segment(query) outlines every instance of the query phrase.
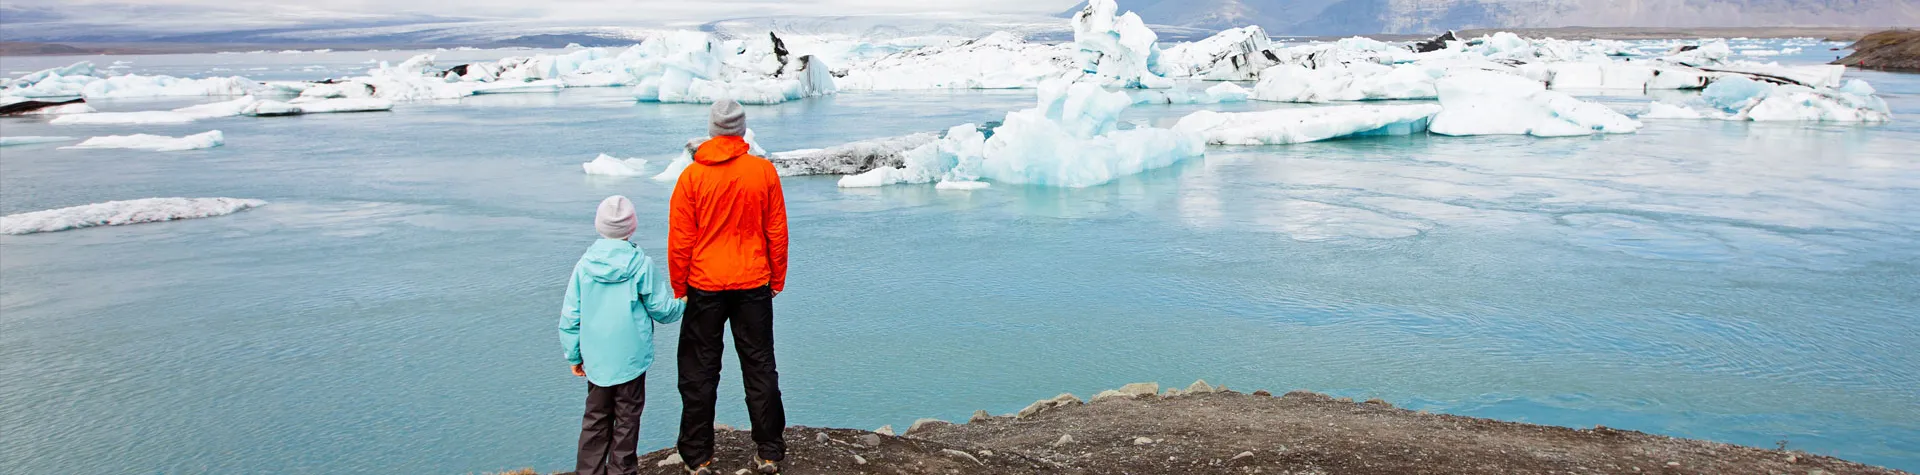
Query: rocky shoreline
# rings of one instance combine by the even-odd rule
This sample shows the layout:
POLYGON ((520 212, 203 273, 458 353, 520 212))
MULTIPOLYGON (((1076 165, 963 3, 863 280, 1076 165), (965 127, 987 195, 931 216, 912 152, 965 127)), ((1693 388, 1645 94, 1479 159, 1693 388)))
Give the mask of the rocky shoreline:
MULTIPOLYGON (((1359 402, 1300 390, 1276 396, 1265 390, 1241 393, 1199 381, 1183 389, 1161 390, 1156 383, 1135 383, 1084 400, 1069 393, 1041 400, 1014 414, 994 416, 980 410, 962 424, 924 418, 898 434, 889 426, 874 431, 796 427, 788 429, 789 457, 784 465, 788 474, 1346 474, 1547 474, 1551 473, 1772 474, 1899 474, 1903 472, 1790 450, 1771 450, 1598 427, 1576 429, 1404 410, 1378 399, 1359 402)), ((721 429, 715 466, 730 474, 747 467, 754 448, 748 431, 721 429)), ((668 475, 684 473, 672 448, 642 455, 641 474, 668 475)))
POLYGON ((1913 72, 1920 72, 1920 30, 1910 30, 1881 31, 1867 35, 1855 42, 1850 48, 1854 50, 1853 54, 1831 63, 1861 68, 1913 72))

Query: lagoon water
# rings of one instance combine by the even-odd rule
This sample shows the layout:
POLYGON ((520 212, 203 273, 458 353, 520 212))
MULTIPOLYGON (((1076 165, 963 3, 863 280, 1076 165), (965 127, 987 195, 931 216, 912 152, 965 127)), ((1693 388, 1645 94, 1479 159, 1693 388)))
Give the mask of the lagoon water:
MULTIPOLYGON (((961 421, 976 408, 1004 414, 1063 391, 1082 395, 1140 380, 1183 385, 1199 377, 1240 390, 1313 390, 1459 414, 1580 427, 1605 426, 1767 447, 1775 444, 1913 471, 1920 466, 1920 107, 1920 76, 1850 71, 1872 82, 1895 109, 1896 122, 1876 126, 1652 120, 1637 134, 1584 138, 1385 136, 1278 147, 1212 148, 1205 158, 1086 190, 1006 186, 965 193, 915 186, 843 191, 831 176, 786 179, 793 233, 792 284, 776 303, 783 382, 792 424, 868 428, 932 417, 961 421)), ((583 175, 579 165, 600 153, 652 159, 656 171, 685 140, 704 131, 705 106, 634 104, 623 89, 578 90, 401 106, 387 113, 222 119, 163 126, 51 126, 38 119, 0 120, 0 135, 189 134, 221 129, 224 147, 177 153, 56 149, 61 143, 0 148, 0 215, 151 196, 259 198, 272 204, 228 217, 0 237, 0 470, 9 473, 462 473, 530 466, 555 472, 569 468, 585 383, 567 374, 554 330, 566 271, 590 241, 593 204, 610 193, 632 196, 643 211, 638 242, 663 256, 669 183, 583 175)), ((993 120, 1031 103, 1032 91, 854 93, 748 110, 761 143, 774 150, 809 148, 993 120)), ((131 72, 317 79, 379 54, 330 52, 332 70, 303 72, 299 55, 126 56, 131 72)), ((656 339, 662 362, 650 373, 643 450, 668 447, 679 415, 671 357, 677 332, 667 325, 656 339)), ((1199 107, 1240 110, 1297 106, 1255 103, 1220 106, 1143 106, 1127 117, 1162 126, 1199 107)), ((729 356, 719 422, 747 425, 729 356)), ((102 110, 152 110, 210 101, 208 98, 97 102, 102 110)), ((75 58, 5 58, 5 72, 69 63, 75 58)), ((1598 99, 1635 113, 1649 99, 1636 93, 1598 99)))

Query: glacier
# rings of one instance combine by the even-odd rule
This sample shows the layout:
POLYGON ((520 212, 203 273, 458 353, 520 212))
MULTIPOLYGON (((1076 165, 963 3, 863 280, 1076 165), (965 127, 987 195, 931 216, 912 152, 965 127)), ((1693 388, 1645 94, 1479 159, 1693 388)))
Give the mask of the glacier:
POLYGON ((0 216, 0 234, 19 235, 96 227, 147 223, 222 216, 265 205, 265 201, 249 199, 223 198, 147 198, 121 201, 112 201, 57 209, 0 216))
POLYGON ((193 79, 164 76, 130 75, 108 76, 96 69, 91 62, 83 61, 67 66, 42 70, 0 83, 0 96, 24 98, 81 97, 92 99, 179 96, 205 96, 244 95, 258 90, 260 84, 243 77, 216 77, 193 79))
POLYGON ((1432 118, 1429 129, 1433 133, 1452 136, 1475 135, 1520 134, 1547 137, 1590 135, 1600 133, 1632 133, 1641 127, 1640 123, 1604 105, 1580 100, 1561 92, 1547 90, 1542 83, 1519 76, 1490 72, 1458 71, 1439 80, 1437 86, 1441 110, 1432 118))
POLYGON ((144 134, 94 137, 72 146, 60 147, 64 149, 128 149, 167 152, 213 148, 224 144, 224 136, 218 129, 208 132, 180 137, 174 137, 144 134))
POLYGON ((1410 105, 1366 105, 1287 108, 1256 112, 1226 113, 1211 111, 1197 111, 1183 118, 1174 126, 1175 130, 1188 131, 1204 136, 1209 144, 1224 145, 1273 145, 1303 143, 1343 137, 1373 135, 1408 135, 1427 131, 1429 119, 1441 111, 1441 106, 1432 104, 1410 105))

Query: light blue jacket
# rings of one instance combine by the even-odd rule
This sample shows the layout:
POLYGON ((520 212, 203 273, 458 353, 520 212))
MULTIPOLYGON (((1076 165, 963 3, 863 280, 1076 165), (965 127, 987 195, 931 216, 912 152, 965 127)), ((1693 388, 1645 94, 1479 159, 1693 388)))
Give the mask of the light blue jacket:
POLYGON ((653 322, 672 323, 681 319, 685 303, 674 298, 669 279, 653 270, 652 260, 635 246, 625 240, 599 239, 587 250, 576 265, 565 294, 558 331, 570 364, 583 364, 588 380, 594 385, 608 387, 632 381, 647 371, 653 360, 653 322))

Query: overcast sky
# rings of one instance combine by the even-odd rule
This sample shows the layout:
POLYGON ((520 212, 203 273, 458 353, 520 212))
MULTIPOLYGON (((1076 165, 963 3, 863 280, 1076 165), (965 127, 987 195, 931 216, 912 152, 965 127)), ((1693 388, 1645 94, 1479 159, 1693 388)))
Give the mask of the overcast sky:
POLYGON ((732 18, 781 15, 825 16, 875 14, 959 14, 974 13, 997 14, 1054 14, 1078 4, 1078 0, 630 0, 256 0, 237 2, 228 0, 8 0, 8 6, 34 8, 45 7, 67 12, 92 10, 104 17, 136 17, 159 10, 191 9, 225 13, 222 17, 238 13, 266 21, 298 21, 304 19, 368 18, 396 14, 420 14, 441 16, 580 21, 615 24, 640 24, 714 20, 732 18))

